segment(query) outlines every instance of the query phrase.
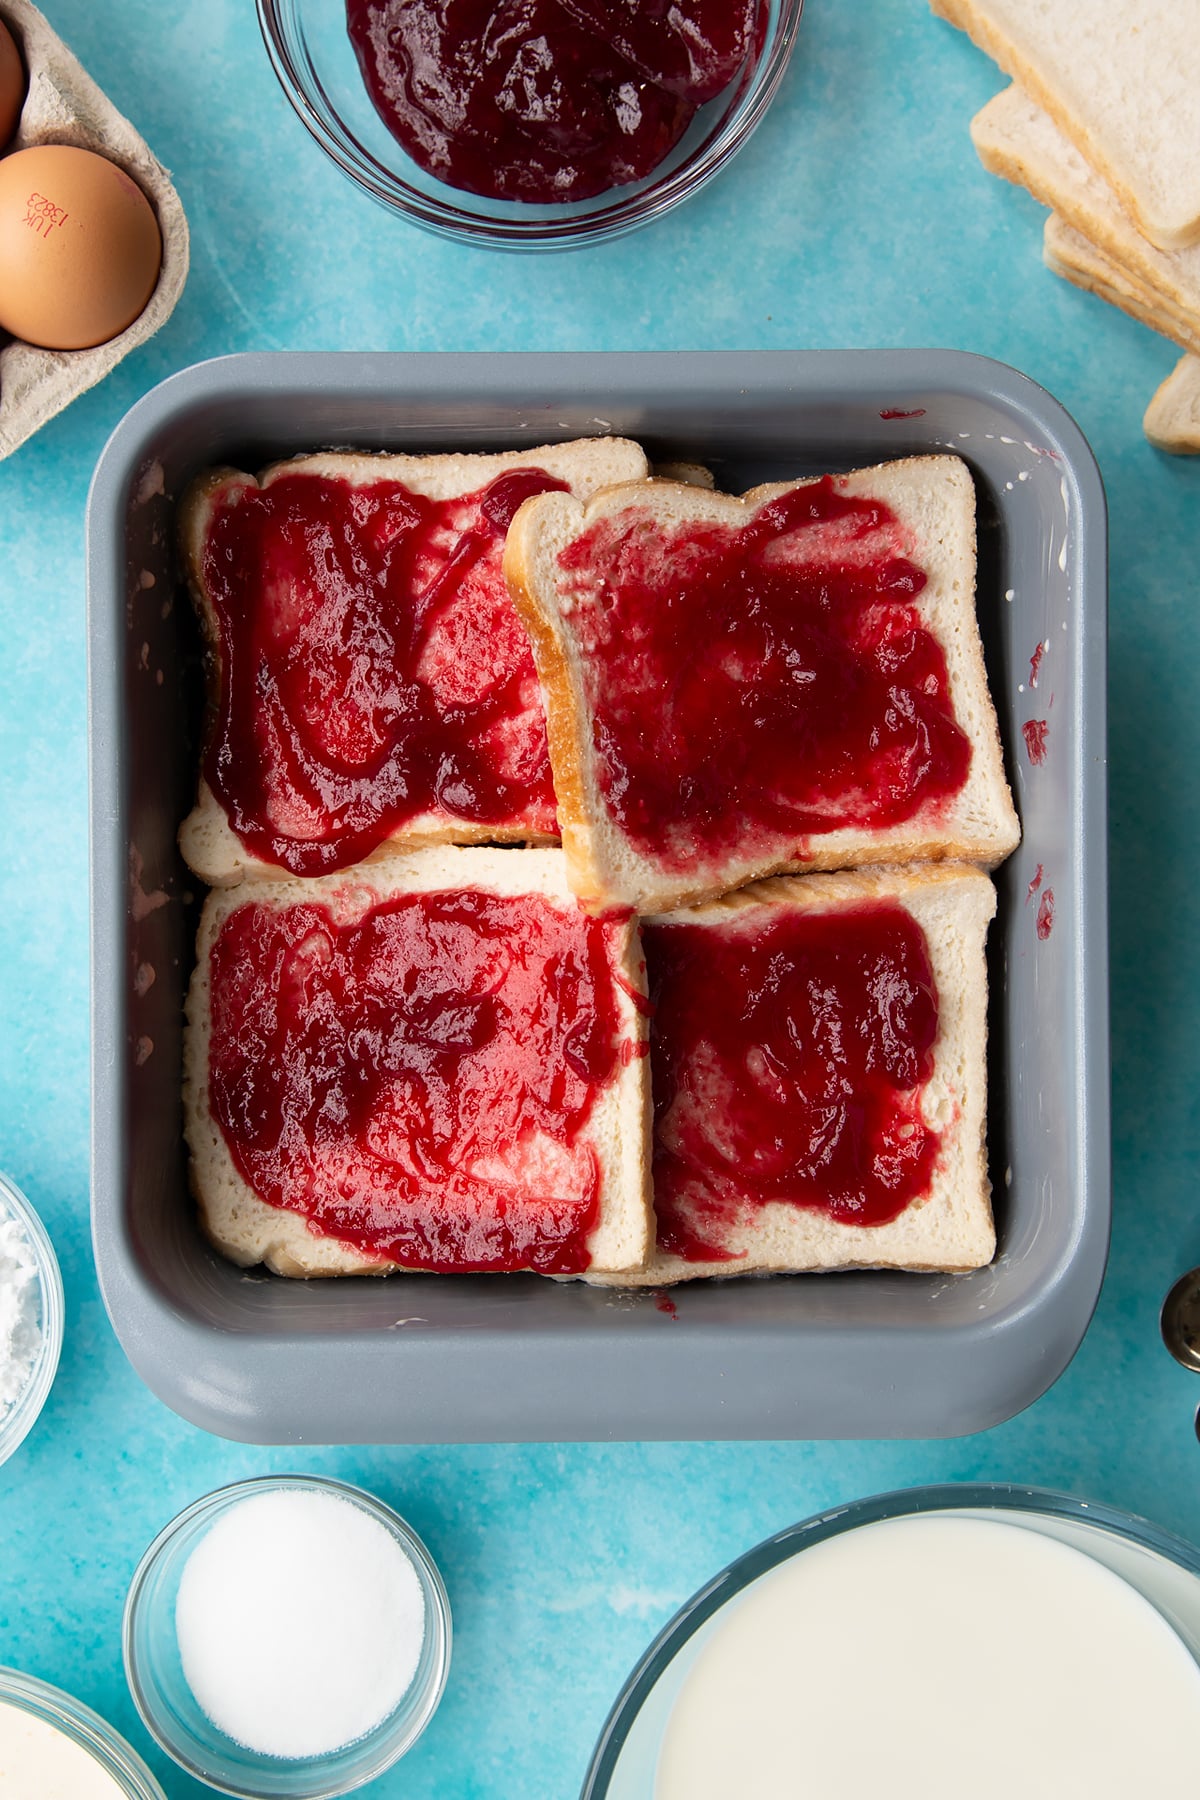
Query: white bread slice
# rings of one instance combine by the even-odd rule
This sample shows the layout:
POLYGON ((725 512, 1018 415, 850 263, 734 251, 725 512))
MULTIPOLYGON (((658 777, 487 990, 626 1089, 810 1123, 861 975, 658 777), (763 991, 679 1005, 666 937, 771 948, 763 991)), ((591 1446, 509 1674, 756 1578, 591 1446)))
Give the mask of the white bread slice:
POLYGON ((1200 328, 1168 298, 1133 275, 1052 212, 1046 220, 1043 238, 1043 258, 1048 269, 1085 291, 1093 293, 1177 344, 1182 349, 1200 353, 1200 328))
MULTIPOLYGON (((445 846, 401 855, 314 880, 273 880, 211 891, 205 903, 186 1006, 183 1095, 191 1181, 204 1231, 218 1250, 242 1267, 263 1263, 280 1275, 305 1277, 388 1272, 399 1265, 362 1252, 352 1244, 312 1232, 301 1214, 265 1203, 243 1179, 209 1103, 209 1055, 212 1029, 211 955, 223 924, 235 910, 250 903, 282 910, 298 904, 324 904, 339 923, 354 923, 378 902, 400 894, 468 891, 499 895, 538 895, 570 916, 579 917, 578 905, 569 890, 561 850, 445 846)), ((588 1243, 592 1272, 620 1270, 643 1265, 652 1241, 649 1162, 649 1081, 646 1036, 644 969, 635 920, 611 921, 609 941, 620 1037, 615 1075, 597 1093, 582 1138, 593 1150, 600 1172, 600 1213, 588 1243)), ((505 1182, 519 1205, 522 1171, 505 1182)))
MULTIPOLYGON (((928 578, 914 604, 922 624, 935 636, 945 655, 953 713, 972 746, 966 786, 948 802, 889 828, 842 827, 808 833, 780 832, 773 841, 713 857, 699 846, 683 868, 677 855, 660 858, 637 847, 621 828, 602 791, 589 695, 591 682, 602 690, 607 671, 602 659, 584 651, 578 613, 559 563, 560 553, 600 520, 619 518, 632 508, 661 526, 745 526, 760 507, 808 482, 760 486, 739 499, 670 483, 607 489, 586 505, 563 494, 536 495, 520 509, 508 533, 504 565, 511 592, 531 637, 544 694, 560 827, 573 887, 588 906, 629 905, 642 912, 663 911, 720 894, 771 872, 947 857, 995 865, 1020 839, 1007 782, 974 609, 975 547, 974 488, 966 465, 952 456, 910 458, 833 478, 836 493, 882 501, 898 520, 908 554, 928 578)), ((658 696, 647 694, 647 720, 652 731, 658 696)))
POLYGON ((1171 453, 1200 454, 1200 356, 1188 355, 1183 357, 1156 391, 1145 413, 1143 424, 1146 438, 1158 448, 1171 453))
MULTIPOLYGON (((193 481, 180 504, 179 533, 183 565, 205 639, 211 701, 219 686, 221 649, 216 618, 203 573, 203 551, 215 506, 241 488, 268 488, 281 477, 298 473, 341 480, 358 489, 383 481, 401 482, 413 492, 438 501, 474 493, 508 469, 533 467, 568 483, 572 492, 585 499, 609 483, 641 480, 649 474, 646 456, 638 444, 617 437, 598 437, 494 454, 440 453, 427 456, 333 452, 298 457, 269 466, 257 478, 226 468, 210 470, 193 481)), ((251 853, 234 832, 217 797, 201 773, 196 806, 180 828, 179 841, 183 856, 195 873, 211 885, 233 884, 248 876, 285 878, 288 871, 251 853)), ((507 825, 479 825, 436 810, 418 815, 373 854, 379 856, 429 843, 554 841, 519 820, 507 825)))
MULTIPOLYGON (((738 1261, 693 1260, 657 1249, 644 1270, 608 1278, 613 1284, 655 1286, 706 1276, 720 1277, 769 1272, 833 1271, 855 1268, 964 1271, 988 1264, 996 1249, 984 1144, 987 1022, 986 930, 996 906, 994 885, 981 871, 964 865, 938 864, 766 880, 700 908, 678 911, 647 923, 663 927, 698 925, 713 932, 744 931, 757 913, 766 922, 786 908, 807 914, 859 908, 865 903, 894 902, 907 909, 923 930, 938 995, 938 1022, 932 1075, 921 1098, 922 1117, 942 1135, 930 1191, 889 1223, 871 1227, 842 1223, 813 1208, 776 1201, 763 1205, 749 1204, 724 1241, 738 1261)), ((649 949, 651 985, 654 991, 653 949, 649 949)), ((714 1009, 722 1005, 720 992, 713 990, 714 1009)))
POLYGON ((1200 240, 1200 0, 930 0, 934 11, 962 29, 1053 118, 1096 172, 1106 180, 1140 232, 1161 250, 1181 249, 1200 240))
POLYGON ((1159 251, 1138 232, 1106 183, 1099 177, 1051 118, 1014 84, 993 98, 973 119, 970 132, 981 161, 989 171, 1022 186, 1127 273, 1128 277, 1154 291, 1200 335, 1200 245, 1172 252, 1159 251))

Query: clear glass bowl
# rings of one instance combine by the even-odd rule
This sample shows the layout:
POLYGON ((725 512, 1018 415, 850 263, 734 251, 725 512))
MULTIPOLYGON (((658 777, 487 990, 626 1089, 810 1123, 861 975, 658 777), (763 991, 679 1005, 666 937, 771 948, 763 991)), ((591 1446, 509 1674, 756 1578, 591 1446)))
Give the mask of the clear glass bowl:
POLYGON ((378 1777, 410 1749, 435 1713, 449 1672, 452 1621, 447 1594, 437 1569, 423 1543, 399 1515, 359 1488, 317 1476, 266 1476, 234 1484, 203 1497, 177 1516, 150 1545, 133 1577, 125 1607, 123 1641, 126 1674, 135 1703, 150 1733, 180 1766, 213 1788, 244 1800, 330 1800, 378 1777), (175 1603, 183 1570, 191 1553, 217 1519, 241 1501, 263 1491, 318 1490, 358 1504, 396 1538, 415 1567, 425 1601, 425 1635, 417 1670, 398 1707, 371 1732, 338 1751, 315 1757, 283 1758, 259 1754, 226 1737, 199 1707, 184 1676, 175 1629, 175 1603))
POLYGON ((779 1532, 740 1558, 699 1590, 656 1638, 628 1678, 599 1737, 579 1800, 651 1800, 659 1751, 674 1702, 717 1614, 757 1579, 817 1543, 881 1521, 934 1513, 1007 1520, 1039 1531, 1095 1558, 1129 1583, 1157 1608, 1200 1662, 1200 1550, 1147 1521, 1105 1505, 1032 1488, 993 1484, 933 1486, 895 1492, 839 1507, 779 1532))
POLYGON ((38 1272, 41 1345, 30 1376, 19 1397, 0 1420, 0 1464, 4 1463, 25 1439, 42 1410, 54 1380, 62 1347, 65 1310, 63 1288, 57 1260, 47 1232, 27 1199, 12 1182, 0 1174, 0 1222, 7 1215, 17 1219, 33 1250, 38 1272))
POLYGON ((388 131, 368 96, 347 31, 343 0, 257 0, 259 21, 272 64, 290 102, 316 141, 349 177, 382 204, 416 224, 450 237, 507 249, 567 248, 606 240, 649 222, 698 191, 736 154, 763 117, 785 72, 800 21, 803 0, 768 0, 760 50, 724 92, 701 109, 667 159, 646 178, 582 202, 541 204, 492 200, 449 187, 418 168, 388 131))
POLYGON ((0 1668, 0 1702, 10 1704, 54 1727, 91 1756, 129 1800, 165 1800, 164 1792, 134 1750, 98 1715, 66 1693, 38 1679, 7 1668, 0 1668))

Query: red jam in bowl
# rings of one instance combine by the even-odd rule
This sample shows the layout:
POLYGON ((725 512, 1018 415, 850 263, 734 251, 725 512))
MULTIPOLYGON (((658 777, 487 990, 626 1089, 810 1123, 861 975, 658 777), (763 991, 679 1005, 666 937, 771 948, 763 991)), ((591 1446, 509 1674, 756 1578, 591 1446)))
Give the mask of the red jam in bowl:
POLYGON ((616 1078, 623 1061, 614 977, 622 921, 593 919, 535 894, 507 897, 467 890, 405 895, 378 902, 347 923, 318 902, 277 908, 250 901, 231 912, 218 934, 211 960, 210 1106, 239 1172, 264 1202, 303 1215, 313 1232, 410 1268, 441 1272, 535 1270, 549 1274, 578 1274, 590 1264, 587 1240, 599 1217, 600 1171, 586 1130, 599 1094, 616 1078))
POLYGON ((921 1115, 921 1090, 932 1074, 939 1005, 924 935, 910 913, 888 901, 820 914, 765 907, 718 928, 696 924, 642 926, 654 1013, 650 1051, 654 1100, 654 1187, 659 1249, 694 1261, 729 1261, 731 1235, 770 1202, 815 1209, 840 1223, 869 1227, 889 1223, 929 1189, 941 1141, 921 1115))
POLYGON ((647 176, 668 156, 699 107, 726 88, 752 55, 765 11, 762 0, 347 0, 348 31, 372 104, 406 153, 426 172, 455 188, 502 200, 547 203, 580 201, 647 176))
POLYGON ((890 509, 875 499, 844 494, 828 476, 762 505, 742 528, 718 524, 665 526, 638 505, 599 520, 559 555, 562 597, 583 656, 601 790, 615 820, 640 852, 666 870, 690 871, 733 854, 803 859, 809 835, 849 827, 879 829, 897 826, 959 794, 968 774, 971 746, 954 715, 945 658, 915 604, 927 577, 910 559, 906 534, 890 509))
POLYGON ((533 468, 507 471, 476 494, 435 502, 392 480, 360 486, 304 471, 281 476, 265 487, 229 484, 216 503, 203 550, 203 572, 218 626, 220 675, 217 715, 205 758, 205 775, 242 844, 254 855, 298 875, 315 875, 351 865, 422 816, 435 815, 451 836, 455 825, 554 834, 556 818, 542 703, 529 643, 506 591, 500 563, 507 527, 524 498, 566 484, 533 468))

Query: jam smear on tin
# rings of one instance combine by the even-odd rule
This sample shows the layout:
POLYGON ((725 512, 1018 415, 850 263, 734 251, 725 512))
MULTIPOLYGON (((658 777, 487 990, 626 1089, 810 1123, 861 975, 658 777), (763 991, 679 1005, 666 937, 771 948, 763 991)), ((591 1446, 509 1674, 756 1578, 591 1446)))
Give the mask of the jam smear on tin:
POLYGON ((1055 902, 1053 889, 1047 887, 1041 897, 1036 917, 1036 930, 1039 940, 1044 941, 1048 940, 1053 930, 1055 911, 1055 902))
POLYGON ((654 1012, 651 1054, 654 1101, 654 1186, 659 1248, 693 1261, 731 1260, 731 1234, 769 1202, 816 1209, 837 1222, 868 1227, 888 1223, 929 1190, 941 1138, 923 1119, 920 1096, 932 1072, 939 1003, 924 934, 910 913, 886 901, 823 914, 777 909, 717 929, 697 924, 643 925, 654 1012))
POLYGON ((601 790, 613 816, 640 851, 667 869, 691 870, 739 848, 794 856, 810 834, 846 827, 889 828, 951 801, 967 779, 972 748, 954 715, 945 656, 915 605, 927 577, 908 557, 906 537, 890 508, 871 498, 845 495, 828 476, 760 507, 742 528, 714 524, 665 526, 636 504, 595 524, 560 553, 561 585, 584 658, 601 790))
POLYGON ((1021 728, 1027 754, 1031 765, 1036 767, 1044 764, 1047 752, 1048 734, 1048 721, 1041 719, 1031 719, 1024 722, 1021 728))
POLYGON ((216 717, 206 753, 205 775, 242 844, 256 856, 298 875, 317 875, 355 863, 423 814, 440 814, 447 825, 519 827, 552 836, 557 822, 542 703, 529 644, 507 593, 500 565, 507 526, 525 497, 567 485, 533 468, 507 471, 475 494, 437 502, 386 479, 363 486, 303 471, 281 476, 266 487, 232 487, 215 505, 203 551, 203 569, 218 627, 220 678, 216 717))
POLYGON ((620 1069, 620 1022, 614 985, 616 916, 600 921, 532 895, 505 897, 467 890, 403 895, 378 902, 347 923, 323 902, 276 907, 249 901, 228 915, 212 953, 210 1105, 241 1176, 265 1202, 303 1215, 313 1232, 408 1267, 445 1272, 535 1269, 548 1274, 577 1274, 589 1265, 587 1240, 598 1219, 600 1174, 586 1131, 596 1100, 620 1069))

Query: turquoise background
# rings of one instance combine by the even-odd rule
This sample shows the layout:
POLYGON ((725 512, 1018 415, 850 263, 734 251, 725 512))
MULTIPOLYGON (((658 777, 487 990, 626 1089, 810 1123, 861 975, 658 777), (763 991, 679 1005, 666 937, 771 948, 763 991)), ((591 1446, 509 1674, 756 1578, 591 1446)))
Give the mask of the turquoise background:
POLYGON ((1200 1259, 1195 1052, 1200 1016, 1197 747, 1200 733, 1200 461, 1162 457, 1140 435, 1142 408, 1177 357, 1173 346, 1042 268, 1040 207, 980 169, 968 140, 969 118, 1003 83, 991 63, 916 0, 809 0, 795 60, 772 112, 738 161, 698 199, 642 234, 583 253, 519 260, 447 244, 395 222, 354 190, 311 142, 277 89, 246 0, 48 0, 49 18, 173 173, 192 226, 192 277, 169 325, 0 468, 0 1163, 39 1207, 62 1258, 69 1321, 60 1374, 41 1424, 0 1475, 0 1660, 64 1686, 108 1716, 148 1758, 173 1800, 202 1793, 149 1744, 121 1675, 118 1622, 127 1581, 146 1543, 177 1509, 216 1484, 274 1468, 326 1471, 368 1486, 407 1514, 441 1563, 455 1609, 456 1651, 447 1699, 419 1747, 371 1792, 386 1796, 572 1796, 605 1713, 642 1647, 699 1583, 766 1534, 824 1506, 897 1485, 983 1478, 1038 1483, 1108 1500, 1200 1540, 1200 1450, 1191 1427, 1200 1384, 1170 1362, 1158 1339, 1157 1309, 1173 1277, 1200 1259), (1111 810, 1115 1225, 1111 1267, 1093 1326, 1068 1373, 1024 1415, 993 1431, 954 1442, 250 1449, 211 1438, 165 1411, 127 1367, 97 1295, 88 1235, 88 1012, 84 504, 95 458, 124 411, 157 380, 202 357, 243 349, 783 348, 945 345, 994 355, 1042 382, 1078 419, 1099 458, 1111 507, 1111 810))

